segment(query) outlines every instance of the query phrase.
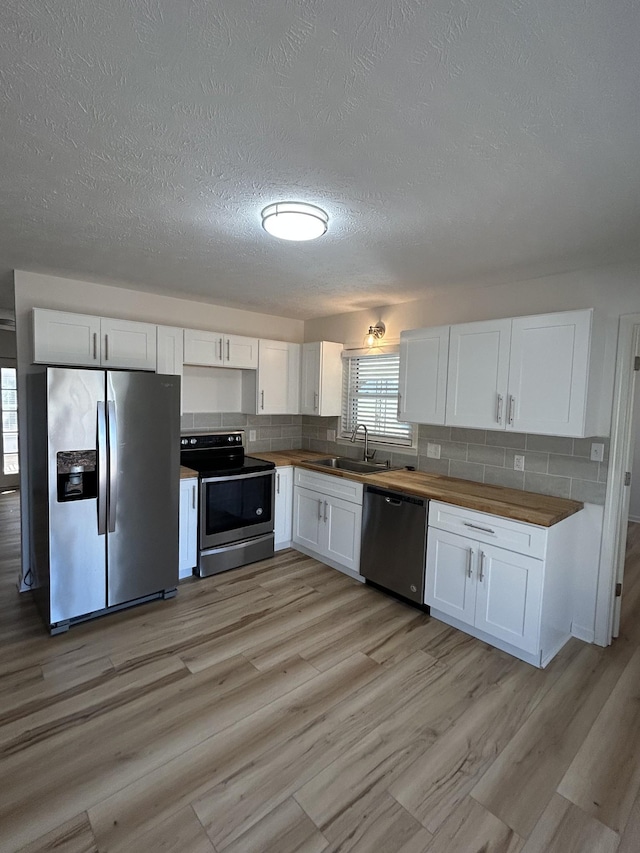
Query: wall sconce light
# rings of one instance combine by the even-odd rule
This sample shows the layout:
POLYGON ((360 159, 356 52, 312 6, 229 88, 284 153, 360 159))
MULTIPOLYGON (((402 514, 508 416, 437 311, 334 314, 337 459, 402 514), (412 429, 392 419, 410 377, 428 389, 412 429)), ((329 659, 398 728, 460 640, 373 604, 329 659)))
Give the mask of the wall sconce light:
POLYGON ((380 340, 384 337, 386 330, 385 324, 381 321, 378 321, 376 325, 371 325, 365 338, 366 346, 370 348, 374 346, 376 342, 380 340))

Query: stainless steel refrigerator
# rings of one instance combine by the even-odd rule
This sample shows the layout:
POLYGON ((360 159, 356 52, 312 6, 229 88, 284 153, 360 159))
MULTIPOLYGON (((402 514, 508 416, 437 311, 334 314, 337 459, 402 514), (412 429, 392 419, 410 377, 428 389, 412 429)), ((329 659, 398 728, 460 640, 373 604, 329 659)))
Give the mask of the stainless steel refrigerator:
POLYGON ((28 410, 31 576, 36 599, 51 634, 66 630, 71 623, 153 597, 174 595, 178 578, 180 391, 179 377, 149 373, 45 367, 28 377, 28 410))

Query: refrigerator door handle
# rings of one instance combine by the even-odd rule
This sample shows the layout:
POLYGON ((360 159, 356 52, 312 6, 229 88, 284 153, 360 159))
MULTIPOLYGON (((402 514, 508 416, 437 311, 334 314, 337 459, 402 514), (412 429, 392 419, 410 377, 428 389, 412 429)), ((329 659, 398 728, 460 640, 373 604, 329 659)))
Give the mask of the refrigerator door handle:
POLYGON ((114 401, 107 401, 107 417, 109 456, 109 491, 108 514, 108 528, 109 532, 114 532, 116 524, 118 456, 117 429, 115 405, 114 401))
POLYGON ((98 534, 102 535, 106 534, 107 515, 107 469, 108 465, 107 452, 106 419, 105 406, 104 402, 97 402, 97 415, 98 487, 97 507, 98 519, 98 534))

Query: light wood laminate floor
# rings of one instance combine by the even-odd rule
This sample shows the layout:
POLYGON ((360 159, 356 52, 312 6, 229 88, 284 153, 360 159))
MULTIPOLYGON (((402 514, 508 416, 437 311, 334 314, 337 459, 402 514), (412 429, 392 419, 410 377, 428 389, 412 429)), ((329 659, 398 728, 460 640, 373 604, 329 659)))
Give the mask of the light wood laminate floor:
POLYGON ((73 627, 67 635, 47 636, 29 596, 16 593, 20 521, 16 495, 0 495, 0 851, 227 853, 535 853, 629 853, 640 850, 640 524, 630 530, 621 638, 607 650, 572 640, 545 671, 539 671, 290 549, 265 562, 212 578, 182 583, 176 600, 153 603, 73 627))

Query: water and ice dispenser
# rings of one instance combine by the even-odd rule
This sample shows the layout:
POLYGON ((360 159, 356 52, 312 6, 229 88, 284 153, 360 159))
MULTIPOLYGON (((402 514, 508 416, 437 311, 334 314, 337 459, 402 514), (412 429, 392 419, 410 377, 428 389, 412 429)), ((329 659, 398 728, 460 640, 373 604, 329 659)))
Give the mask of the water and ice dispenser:
POLYGON ((80 450, 78 451, 66 451, 57 453, 57 498, 59 502, 93 499, 97 498, 97 455, 95 450, 80 450))

